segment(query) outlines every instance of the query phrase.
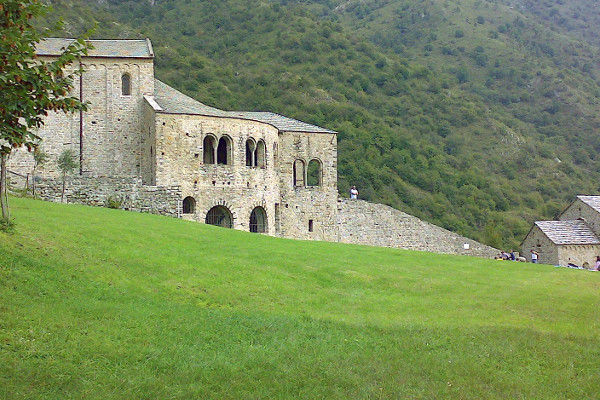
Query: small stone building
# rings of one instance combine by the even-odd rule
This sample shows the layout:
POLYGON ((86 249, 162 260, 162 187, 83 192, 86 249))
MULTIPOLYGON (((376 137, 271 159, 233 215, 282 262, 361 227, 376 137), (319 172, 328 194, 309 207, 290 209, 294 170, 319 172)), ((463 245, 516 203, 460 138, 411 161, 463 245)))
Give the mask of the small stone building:
MULTIPOLYGON (((60 180, 55 158, 65 149, 72 149, 78 154, 80 169, 77 175, 69 179, 67 201, 95 205, 108 205, 130 210, 155 213, 231 228, 289 238, 323 240, 417 249, 445 253, 492 256, 498 251, 385 206, 357 200, 349 205, 337 197, 337 132, 269 112, 226 111, 207 106, 154 78, 154 54, 149 40, 91 40, 94 49, 79 61, 84 70, 82 78, 74 80, 74 93, 90 104, 88 111, 71 115, 51 113, 38 133, 42 140, 42 150, 50 155, 50 162, 32 176, 33 156, 22 149, 9 159, 9 169, 14 175, 35 179, 39 195, 44 199, 56 201, 60 198, 60 180), (362 222, 358 231, 352 221, 362 222)), ((50 38, 40 43, 37 50, 38 58, 52 59, 62 52, 72 39, 50 38)))
POLYGON ((559 216, 557 221, 536 221, 522 243, 523 255, 530 259, 531 250, 536 250, 540 254, 539 263, 566 266, 571 263, 580 266, 595 266, 596 258, 600 253, 600 196, 578 196, 559 216))

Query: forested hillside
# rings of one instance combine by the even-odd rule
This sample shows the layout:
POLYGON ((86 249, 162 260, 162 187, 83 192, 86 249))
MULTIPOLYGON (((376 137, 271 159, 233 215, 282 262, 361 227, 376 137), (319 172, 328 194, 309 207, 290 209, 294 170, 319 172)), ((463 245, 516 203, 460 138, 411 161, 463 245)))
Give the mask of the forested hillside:
POLYGON ((55 10, 43 24, 49 25, 61 15, 67 23, 63 35, 76 35, 98 22, 94 38, 151 38, 155 49, 158 78, 203 102, 223 109, 270 110, 339 131, 339 189, 344 194, 351 183, 360 187, 362 197, 390 205, 496 247, 517 246, 534 219, 552 218, 577 194, 596 194, 599 190, 600 167, 596 162, 600 144, 600 91, 594 13, 575 18, 576 4, 586 7, 586 1, 557 2, 553 11, 530 2, 481 1, 325 0, 318 1, 180 0, 111 0, 107 1, 53 0, 55 10), (552 22, 560 15, 566 22, 552 22))

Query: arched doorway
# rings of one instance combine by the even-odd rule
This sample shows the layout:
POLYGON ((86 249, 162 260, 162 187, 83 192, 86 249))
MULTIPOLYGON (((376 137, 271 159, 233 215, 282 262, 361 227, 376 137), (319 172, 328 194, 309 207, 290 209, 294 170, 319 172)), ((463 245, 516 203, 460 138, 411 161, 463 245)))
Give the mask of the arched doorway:
POLYGON ((209 210, 206 216, 205 223, 208 224, 228 228, 233 228, 233 218, 231 213, 226 207, 218 205, 214 207, 209 210))
POLYGON ((263 207, 258 206, 253 209, 250 216, 250 222, 249 224, 250 232, 257 233, 267 233, 267 218, 266 213, 263 207))

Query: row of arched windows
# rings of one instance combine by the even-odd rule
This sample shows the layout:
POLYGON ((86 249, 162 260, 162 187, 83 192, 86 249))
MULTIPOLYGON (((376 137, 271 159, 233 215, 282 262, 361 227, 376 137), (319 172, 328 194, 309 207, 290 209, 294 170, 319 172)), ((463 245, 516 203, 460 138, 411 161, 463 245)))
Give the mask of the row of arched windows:
POLYGON ((308 168, 306 168, 305 162, 299 159, 294 161, 293 170, 293 181, 295 187, 314 186, 321 186, 322 182, 322 166, 320 161, 316 159, 312 159, 308 164, 308 168))
POLYGON ((217 141, 216 137, 208 134, 203 141, 203 150, 204 148, 203 158, 204 164, 215 164, 232 165, 232 140, 227 136, 223 136, 217 141))
MULTIPOLYGON (((208 224, 228 228, 233 228, 233 218, 231 213, 227 207, 220 205, 214 207, 209 210, 205 218, 205 223, 208 224)), ((256 233, 267 233, 267 217, 266 212, 263 207, 257 206, 251 212, 249 220, 249 231, 256 233)), ((188 196, 183 201, 183 214, 191 214, 195 213, 196 203, 195 198, 188 196)))
MULTIPOLYGON (((218 139, 212 135, 207 135, 203 142, 203 160, 204 164, 216 164, 233 165, 232 140, 229 136, 223 136, 218 139)), ((266 147, 265 143, 262 139, 257 142, 251 138, 246 141, 245 150, 245 162, 246 166, 255 167, 266 167, 266 147)))
POLYGON ((260 140, 256 142, 250 137, 246 142, 246 166, 257 167, 262 167, 266 166, 266 146, 264 141, 260 140))

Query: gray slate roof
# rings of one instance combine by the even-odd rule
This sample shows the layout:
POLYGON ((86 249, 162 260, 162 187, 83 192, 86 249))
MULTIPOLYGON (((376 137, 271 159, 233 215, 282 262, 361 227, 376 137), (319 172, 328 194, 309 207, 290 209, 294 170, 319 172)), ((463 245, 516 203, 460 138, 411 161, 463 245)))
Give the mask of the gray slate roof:
MULTIPOLYGON (((88 40, 95 48, 88 51, 88 56, 93 57, 131 58, 153 58, 154 56, 149 40, 144 39, 140 40, 88 40)), ((36 54, 44 56, 55 56, 60 55, 65 48, 74 41, 74 39, 58 38, 46 38, 39 43, 36 49, 36 54)))
POLYGON ((208 106, 182 93, 158 80, 155 80, 155 84, 154 99, 163 110, 163 112, 171 114, 184 114, 234 118, 256 121, 268 124, 273 126, 281 131, 290 132, 331 133, 337 132, 270 112, 249 112, 227 111, 208 106))
POLYGON ((577 198, 581 200, 583 202, 588 205, 595 210, 595 211, 600 212, 600 196, 584 195, 578 195, 577 198))
POLYGON ((539 227, 544 234, 555 244, 560 245, 595 245, 600 244, 600 240, 583 220, 568 220, 566 221, 536 221, 535 225, 539 227))

